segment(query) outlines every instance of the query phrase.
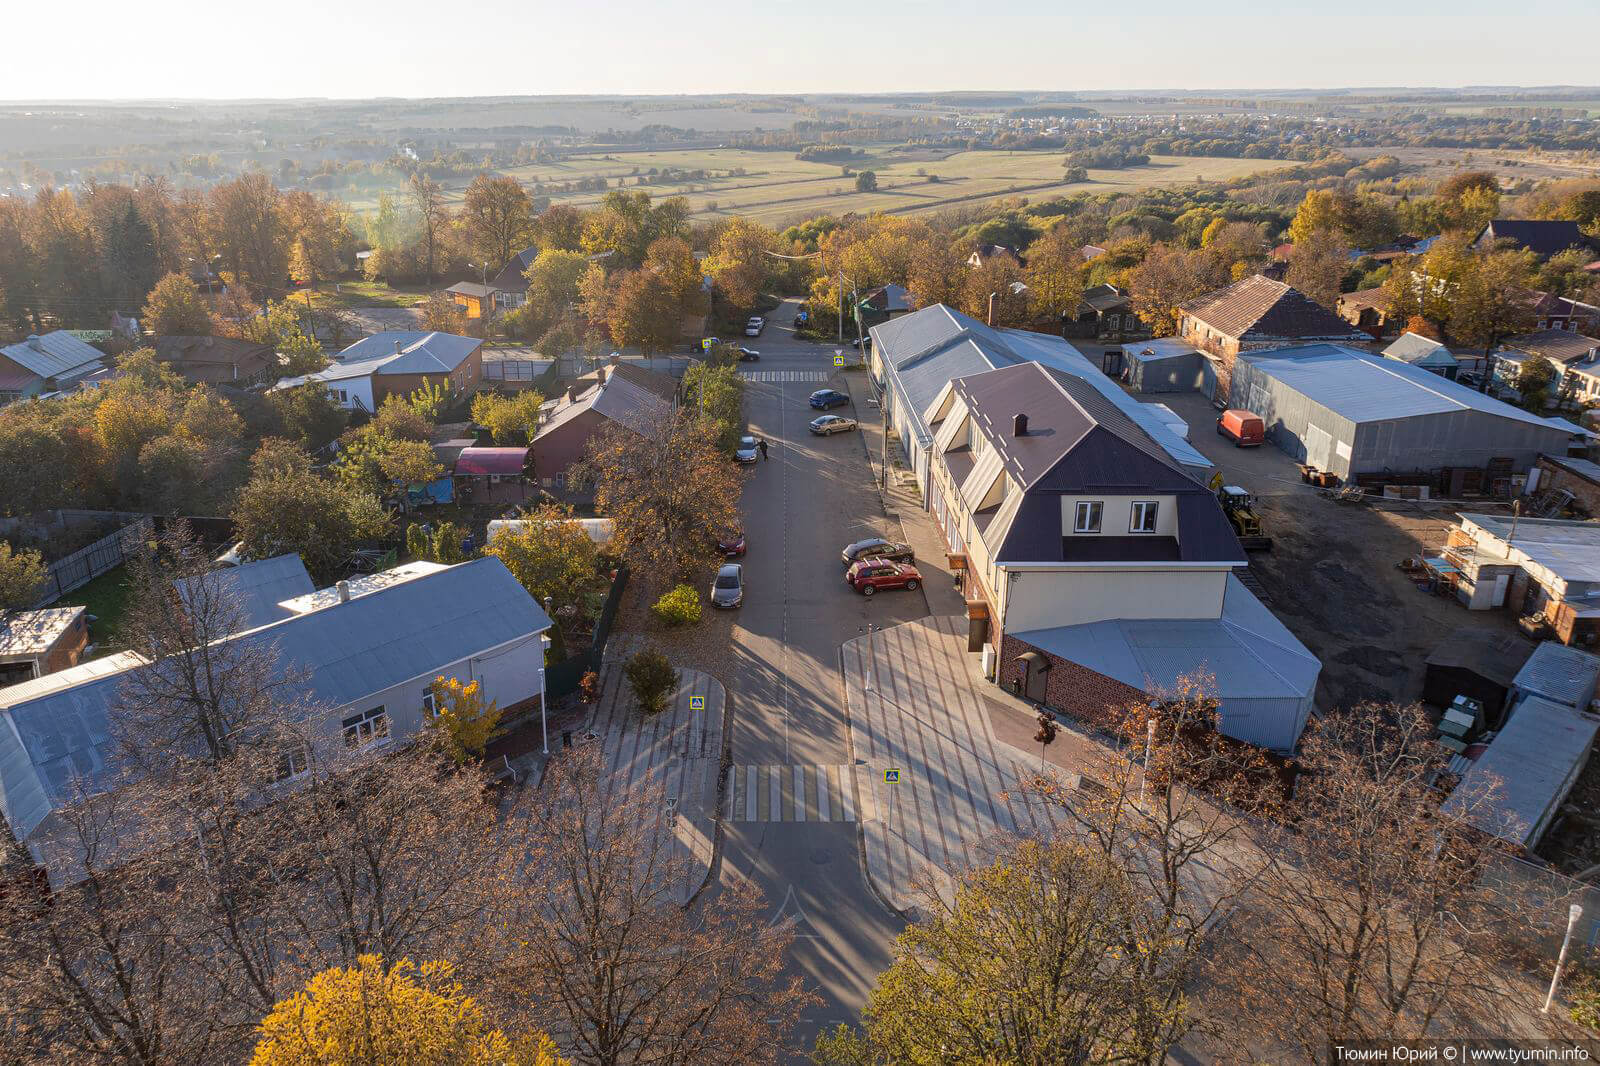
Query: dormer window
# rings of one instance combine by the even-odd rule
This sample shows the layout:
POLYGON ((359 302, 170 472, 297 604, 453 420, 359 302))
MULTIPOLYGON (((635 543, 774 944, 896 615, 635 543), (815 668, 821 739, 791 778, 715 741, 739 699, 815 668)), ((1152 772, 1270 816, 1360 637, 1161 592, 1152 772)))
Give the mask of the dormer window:
POLYGON ((1134 501, 1131 506, 1130 527, 1130 533, 1154 533, 1157 529, 1158 502, 1154 501, 1134 501))
POLYGON ((1101 528, 1103 505, 1101 501, 1079 501, 1076 505, 1074 528, 1074 533, 1099 533, 1101 528))

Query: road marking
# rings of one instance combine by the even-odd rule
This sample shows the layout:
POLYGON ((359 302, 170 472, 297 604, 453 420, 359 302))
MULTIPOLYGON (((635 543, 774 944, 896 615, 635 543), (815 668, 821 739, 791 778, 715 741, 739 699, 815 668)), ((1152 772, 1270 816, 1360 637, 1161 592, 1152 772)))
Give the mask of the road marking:
POLYGON ((750 381, 769 383, 805 382, 809 383, 826 382, 829 378, 828 371, 807 370, 763 371, 740 371, 741 376, 750 381))
POLYGON ((846 822, 855 820, 850 768, 845 766, 795 764, 787 766, 740 765, 729 770, 736 780, 743 780, 744 802, 731 804, 732 821, 761 822, 846 822), (757 785, 762 775, 768 779, 764 789, 757 785), (837 801, 830 793, 837 790, 837 801))
POLYGON ((823 939, 815 930, 797 899, 792 882, 788 888, 783 902, 769 924, 769 928, 786 927, 799 939, 823 939))
POLYGON ((854 770, 853 766, 839 768, 838 773, 839 785, 843 811, 843 821, 856 821, 854 799, 854 770))

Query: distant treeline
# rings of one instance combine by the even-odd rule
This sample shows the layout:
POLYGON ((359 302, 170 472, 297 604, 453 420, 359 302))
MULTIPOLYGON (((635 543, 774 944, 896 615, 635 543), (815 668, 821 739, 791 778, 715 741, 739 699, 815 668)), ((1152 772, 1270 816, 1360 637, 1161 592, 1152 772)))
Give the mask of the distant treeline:
POLYGON ((1089 118, 1096 117, 1101 113, 1095 109, 1076 105, 1052 104, 1011 109, 1007 116, 1014 119, 1059 117, 1066 118, 1089 118))

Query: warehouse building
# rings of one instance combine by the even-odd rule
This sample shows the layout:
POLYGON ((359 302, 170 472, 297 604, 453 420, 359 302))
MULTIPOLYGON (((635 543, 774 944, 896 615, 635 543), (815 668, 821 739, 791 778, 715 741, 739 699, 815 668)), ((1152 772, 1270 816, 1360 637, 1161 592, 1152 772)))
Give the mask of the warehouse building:
POLYGON ((1528 470, 1542 453, 1565 456, 1571 443, 1585 433, 1565 420, 1535 416, 1414 365, 1332 344, 1314 344, 1240 354, 1231 382, 1230 406, 1251 410, 1265 420, 1269 441, 1308 466, 1350 480, 1361 474, 1406 473, 1493 467, 1511 474, 1528 470))

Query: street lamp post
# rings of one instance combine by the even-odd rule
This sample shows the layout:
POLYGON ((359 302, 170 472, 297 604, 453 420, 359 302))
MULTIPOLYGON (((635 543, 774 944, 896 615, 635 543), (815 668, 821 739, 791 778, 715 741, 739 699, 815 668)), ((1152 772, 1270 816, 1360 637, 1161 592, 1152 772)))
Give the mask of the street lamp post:
POLYGON ((1576 925, 1583 912, 1582 906, 1573 903, 1569 908, 1569 919, 1549 988, 1541 1012, 1549 1013, 1565 963, 1576 925))
POLYGON ((540 633, 541 653, 540 680, 541 685, 540 690, 541 729, 544 755, 549 755, 545 681, 546 661, 551 644, 550 636, 540 633))
POLYGON ((1147 723, 1147 737, 1143 765, 1141 773, 1141 783, 1139 797, 1139 803, 1142 808, 1145 799, 1148 770, 1148 765, 1150 760, 1157 727, 1157 722, 1155 718, 1151 718, 1147 723))

